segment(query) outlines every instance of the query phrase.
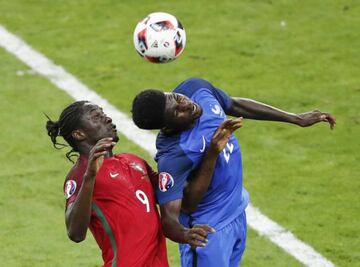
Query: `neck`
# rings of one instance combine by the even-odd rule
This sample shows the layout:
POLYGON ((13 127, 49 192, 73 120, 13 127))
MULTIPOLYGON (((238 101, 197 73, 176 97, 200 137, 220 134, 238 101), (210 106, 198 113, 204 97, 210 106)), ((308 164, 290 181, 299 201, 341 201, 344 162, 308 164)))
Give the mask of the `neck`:
POLYGON ((189 127, 184 127, 183 129, 179 129, 167 127, 163 127, 161 130, 164 134, 169 136, 174 135, 180 134, 180 133, 188 130, 194 127, 195 123, 193 123, 188 126, 189 127))
MULTIPOLYGON (((79 144, 79 149, 78 149, 80 154, 82 155, 89 156, 90 154, 91 149, 95 146, 87 144, 86 144, 79 144)), ((105 158, 107 158, 113 156, 112 147, 106 150, 107 152, 105 156, 105 158)))

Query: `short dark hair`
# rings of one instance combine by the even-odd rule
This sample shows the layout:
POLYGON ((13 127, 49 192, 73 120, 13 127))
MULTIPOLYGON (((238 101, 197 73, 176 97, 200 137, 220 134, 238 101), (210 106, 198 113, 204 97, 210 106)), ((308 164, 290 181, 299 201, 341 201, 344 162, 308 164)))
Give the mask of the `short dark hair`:
POLYGON ((139 93, 134 99, 132 105, 132 118, 134 122, 139 128, 144 129, 161 129, 164 125, 164 118, 165 106, 166 98, 165 93, 159 90, 152 89, 148 89, 139 93))
POLYGON ((45 114, 48 119, 46 123, 46 128, 48 135, 49 135, 54 147, 57 149, 60 149, 67 146, 67 145, 57 142, 57 137, 62 136, 66 142, 70 145, 72 149, 65 155, 69 160, 73 162, 71 157, 75 156, 74 152, 78 152, 76 141, 72 136, 72 132, 77 129, 81 126, 81 118, 84 113, 84 109, 83 108, 86 103, 89 103, 89 101, 76 101, 65 108, 62 112, 58 120, 59 121, 55 121, 51 120, 49 116, 45 114))

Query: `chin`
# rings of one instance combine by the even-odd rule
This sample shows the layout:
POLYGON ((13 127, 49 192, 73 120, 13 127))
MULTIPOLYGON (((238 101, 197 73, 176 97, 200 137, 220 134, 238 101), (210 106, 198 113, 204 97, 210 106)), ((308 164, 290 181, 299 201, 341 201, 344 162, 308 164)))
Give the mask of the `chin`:
POLYGON ((113 138, 114 143, 115 142, 118 142, 119 140, 118 134, 117 136, 116 134, 113 138))

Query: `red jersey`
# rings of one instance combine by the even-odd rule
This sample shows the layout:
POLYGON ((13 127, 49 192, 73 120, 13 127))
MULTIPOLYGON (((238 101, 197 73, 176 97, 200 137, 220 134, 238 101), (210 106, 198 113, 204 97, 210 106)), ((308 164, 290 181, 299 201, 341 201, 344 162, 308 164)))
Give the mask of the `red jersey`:
MULTIPOLYGON (((157 181, 157 175, 143 159, 131 154, 119 154, 105 159, 96 177, 93 194, 92 214, 89 227, 102 252, 105 267, 113 267, 117 266, 126 267, 168 267, 165 238, 162 232, 161 225, 151 181, 157 181)), ((82 155, 69 173, 65 181, 64 188, 66 200, 66 206, 75 201, 82 184, 83 177, 86 170, 88 159, 82 155)))

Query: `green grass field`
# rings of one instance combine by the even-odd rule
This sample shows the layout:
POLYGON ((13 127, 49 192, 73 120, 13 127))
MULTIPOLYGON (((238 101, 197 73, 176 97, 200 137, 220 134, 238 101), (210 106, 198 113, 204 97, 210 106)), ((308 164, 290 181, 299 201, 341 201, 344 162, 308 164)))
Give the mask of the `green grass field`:
MULTIPOLYGON (((268 216, 283 226, 338 266, 360 266, 360 176, 360 118, 360 1, 352 1, 164 1, 151 3, 147 1, 38 1, 0 0, 0 24, 21 37, 34 48, 63 67, 122 111, 129 113, 132 98, 145 87, 171 89, 184 79, 195 76, 206 78, 232 95, 253 98, 292 112, 304 112, 316 108, 333 113, 337 118, 337 127, 333 132, 324 124, 305 129, 290 125, 266 122, 246 121, 237 135, 242 147, 244 161, 245 185, 251 195, 252 203, 268 216), (137 22, 145 15, 154 11, 164 11, 176 15, 184 24, 187 34, 187 43, 184 53, 172 64, 156 65, 145 62, 135 52, 132 42, 132 33, 137 22)), ((53 149, 44 129, 45 121, 42 111, 55 118, 72 99, 44 78, 29 71, 28 67, 0 47, 0 162, 0 237, 1 243, 0 266, 100 266, 101 254, 90 234, 85 242, 76 245, 67 239, 64 222, 64 199, 62 189, 63 181, 71 165, 64 156, 65 152, 53 149)), ((297 261, 266 239, 250 230, 242 266, 302 266, 297 261)), ((127 151, 138 154, 152 162, 151 156, 122 136, 116 152, 127 151)), ((180 266, 176 244, 169 243, 169 258, 173 267, 180 266)))

